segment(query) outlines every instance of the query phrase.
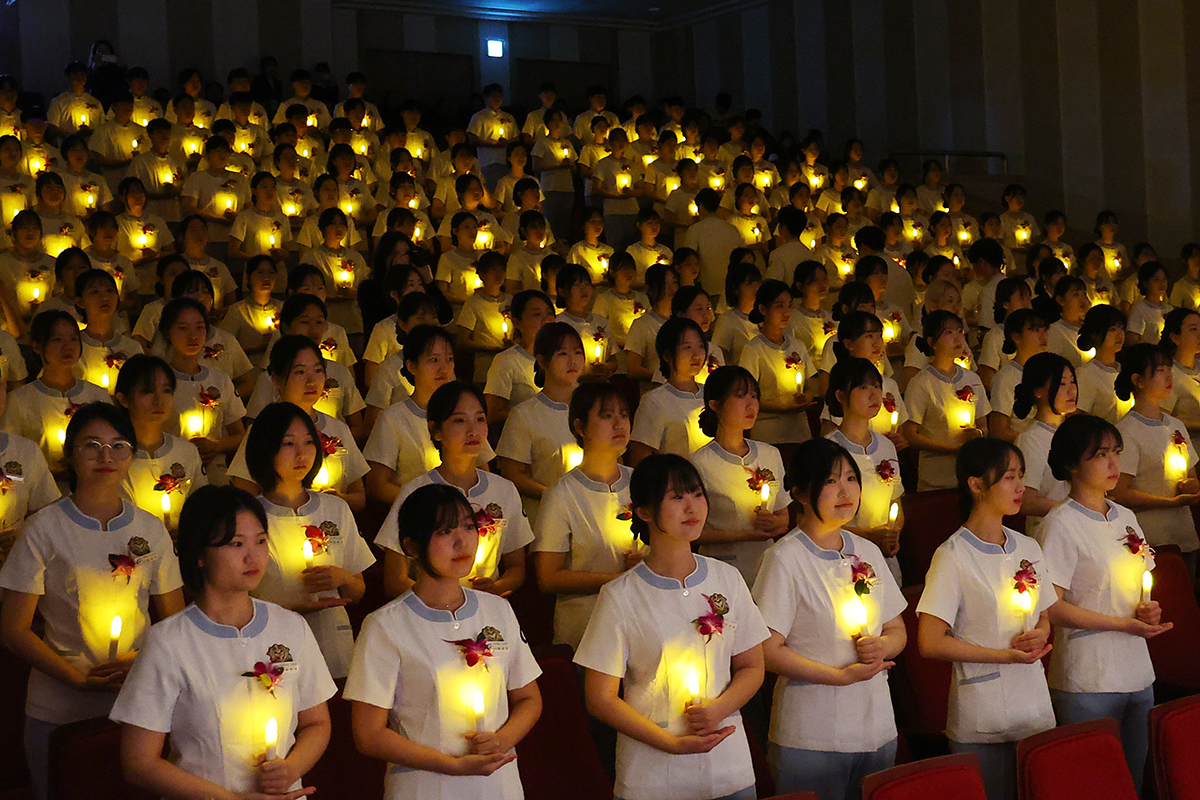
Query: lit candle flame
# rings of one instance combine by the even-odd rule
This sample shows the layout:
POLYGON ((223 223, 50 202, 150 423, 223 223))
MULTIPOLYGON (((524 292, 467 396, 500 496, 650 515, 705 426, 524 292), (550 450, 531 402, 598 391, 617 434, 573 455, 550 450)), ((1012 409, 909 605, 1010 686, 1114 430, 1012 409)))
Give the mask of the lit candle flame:
POLYGON ((123 626, 123 621, 121 615, 115 615, 112 619, 110 625, 110 641, 108 653, 108 660, 111 661, 117 658, 119 651, 119 641, 123 626))
POLYGON ((1143 571, 1142 582, 1142 596, 1141 601, 1144 603, 1149 601, 1151 597, 1151 592, 1153 584, 1153 579, 1151 571, 1147 569, 1143 571))
POLYGON ((147 246, 148 240, 146 234, 142 233, 137 236, 136 243, 138 246, 143 248, 147 246))
POLYGON ((276 718, 272 716, 267 719, 265 726, 264 734, 266 747, 266 760, 271 761, 277 759, 278 726, 276 718))
POLYGON ((603 346, 600 344, 596 344, 594 348, 594 356, 598 362, 603 356, 603 346))
POLYGON ((690 697, 690 701, 694 701, 700 698, 700 693, 699 678, 696 669, 689 669, 685 681, 687 691, 690 697))
POLYGON ((188 416, 187 425, 188 433, 192 436, 199 436, 202 430, 203 422, 200 412, 194 412, 188 416))
POLYGON ((102 373, 100 381, 102 388, 109 388, 110 382, 110 375, 106 372, 102 373))
POLYGON ((64 427, 57 430, 57 438, 60 445, 65 445, 66 432, 64 427))
POLYGON ((898 424, 898 411, 892 411, 890 414, 890 422, 893 427, 898 424))
POLYGON ((1176 474, 1181 478, 1186 473, 1188 465, 1186 456, 1176 448, 1167 454, 1167 465, 1171 472, 1176 474))
POLYGON ((864 191, 867 186, 867 179, 864 177, 860 177, 854 181, 854 187, 860 191, 864 191))
POLYGON ((161 498, 161 509, 164 514, 170 513, 172 502, 169 493, 164 492, 161 498))
POLYGON ((232 210, 233 206, 233 198, 225 198, 225 206, 226 210, 232 210))
POLYGON ((889 509, 889 521, 893 523, 897 521, 899 513, 899 504, 896 502, 892 502, 889 509))
POLYGON ((764 482, 760 490, 760 498, 763 504, 769 503, 770 493, 770 487, 769 483, 764 482))
POLYGON ((303 555, 306 567, 306 569, 311 569, 314 564, 314 552, 311 540, 306 539, 303 543, 303 555))
POLYGON ((284 208, 284 213, 288 216, 294 216, 297 212, 297 206, 293 203, 288 203, 284 208))
POLYGON ((963 427, 970 427, 973 423, 973 414, 972 410, 968 408, 963 408, 958 413, 958 417, 960 422, 963 427))
POLYGON ((967 242, 970 238, 970 231, 964 228, 959 230, 958 237, 961 242, 967 242))
POLYGON ((569 445, 565 451, 567 466, 568 470, 574 469, 582 463, 583 457, 583 451, 577 446, 573 445, 569 445))
POLYGON ((41 288, 35 285, 32 289, 32 299, 35 303, 40 300, 41 292, 41 288))
POLYGON ((1013 602, 1016 607, 1024 613, 1031 612, 1033 605, 1032 591, 1021 591, 1013 589, 1013 602))
POLYGON ((326 466, 322 465, 313 481, 313 488, 324 488, 329 486, 329 474, 326 466))
POLYGON ((863 636, 867 635, 868 615, 865 603, 857 593, 853 593, 850 599, 845 602, 842 607, 842 615, 847 626, 856 634, 863 636))

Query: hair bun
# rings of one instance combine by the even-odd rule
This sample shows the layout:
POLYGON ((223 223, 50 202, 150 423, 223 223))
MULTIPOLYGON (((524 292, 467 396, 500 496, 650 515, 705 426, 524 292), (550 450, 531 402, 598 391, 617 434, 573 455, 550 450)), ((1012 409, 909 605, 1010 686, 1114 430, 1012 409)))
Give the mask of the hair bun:
POLYGON ((921 336, 916 336, 912 338, 916 347, 920 353, 927 357, 932 358, 934 354, 934 349, 925 337, 921 336))

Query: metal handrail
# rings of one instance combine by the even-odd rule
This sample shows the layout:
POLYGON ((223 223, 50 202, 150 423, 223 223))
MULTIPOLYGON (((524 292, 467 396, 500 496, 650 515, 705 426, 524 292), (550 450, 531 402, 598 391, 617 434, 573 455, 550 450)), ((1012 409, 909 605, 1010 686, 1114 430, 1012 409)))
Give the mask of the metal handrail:
POLYGON ((926 150, 891 152, 892 157, 935 157, 943 159, 944 172, 949 173, 949 164, 950 158, 966 158, 997 159, 1001 161, 1002 172, 1008 174, 1008 160, 1005 152, 995 151, 938 150, 934 149, 926 150))

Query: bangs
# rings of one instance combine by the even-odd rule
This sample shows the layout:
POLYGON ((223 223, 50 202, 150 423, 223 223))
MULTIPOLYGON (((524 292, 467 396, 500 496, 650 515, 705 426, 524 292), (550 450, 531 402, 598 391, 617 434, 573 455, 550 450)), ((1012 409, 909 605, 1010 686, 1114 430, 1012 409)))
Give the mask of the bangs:
POLYGON ((593 412, 618 414, 622 411, 629 413, 629 404, 626 398, 619 392, 614 389, 611 393, 607 392, 598 397, 591 410, 593 412))
POLYGON ((473 510, 465 497, 459 494, 454 502, 437 505, 433 533, 447 532, 459 527, 465 520, 471 529, 477 530, 477 527, 473 510))
POLYGON ((728 388, 726 397, 733 396, 752 396, 759 400, 760 396, 760 390, 757 382, 749 372, 742 372, 734 377, 728 388))

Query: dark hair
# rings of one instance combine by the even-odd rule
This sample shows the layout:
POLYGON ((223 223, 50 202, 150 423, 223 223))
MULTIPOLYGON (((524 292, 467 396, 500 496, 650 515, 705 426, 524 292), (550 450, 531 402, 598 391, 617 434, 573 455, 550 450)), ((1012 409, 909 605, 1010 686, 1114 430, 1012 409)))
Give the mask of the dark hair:
MULTIPOLYGON (((156 281, 154 288, 156 293, 159 297, 165 297, 168 288, 162 282, 168 268, 177 263, 183 264, 184 269, 182 274, 191 271, 191 267, 184 256, 175 254, 170 254, 159 259, 155 267, 156 281)), ((58 265, 56 260, 56 276, 58 273, 58 265)))
MULTIPOLYGON (((72 315, 65 311, 54 309, 39 312, 33 317, 30 327, 30 341, 32 346, 39 346, 44 348, 59 323, 66 324, 76 337, 81 340, 80 330, 76 320, 72 315)), ((31 374, 37 374, 42 370, 43 360, 35 351, 33 361, 30 365, 31 374)))
POLYGON ((1002 324, 1007 314, 1005 307, 1015 294, 1033 294, 1028 284, 1022 277, 1006 277, 1001 280, 997 286, 993 311, 995 321, 997 325, 1002 324))
POLYGON ((261 504, 249 493, 232 485, 218 486, 208 484, 197 489, 189 495, 180 512, 176 546, 180 572, 184 585, 193 593, 199 593, 204 587, 204 574, 200 563, 206 549, 225 546, 233 540, 237 530, 237 516, 242 513, 252 514, 266 533, 268 524, 265 512, 261 504))
POLYGON ((1143 342, 1123 349, 1119 355, 1120 371, 1114 383, 1115 397, 1127 402, 1136 393, 1133 381, 1134 376, 1144 377, 1153 370, 1164 366, 1169 367, 1173 364, 1171 356, 1161 348, 1149 343, 1143 342))
POLYGON ((1065 419, 1053 435, 1048 456, 1048 465, 1055 479, 1062 481, 1071 481, 1071 473, 1081 465, 1083 461, 1092 459, 1104 444, 1104 440, 1111 437, 1115 447, 1119 451, 1123 449, 1123 438, 1118 428, 1103 418, 1087 414, 1074 414, 1065 419))
POLYGON ((983 261, 999 271, 1003 269, 1005 257, 1003 247, 997 240, 986 238, 982 238, 970 246, 967 252, 967 258, 974 266, 983 261))
POLYGON ((887 264, 881 256, 873 255, 868 255, 860 257, 854 266, 854 277, 856 282, 865 282, 868 277, 880 272, 886 276, 888 272, 887 264))
POLYGON ((454 338, 443 328, 435 325, 418 325, 408 332, 405 338, 403 353, 403 365, 401 369, 401 374, 410 384, 415 386, 415 375, 408 367, 408 363, 418 363, 420 358, 431 350, 434 343, 439 340, 445 342, 452 352, 455 346, 454 338))
POLYGON ((688 286, 680 287, 672 298, 671 307, 671 316, 683 316, 695 300, 702 296, 707 298, 708 296, 701 287, 694 285, 688 286))
POLYGON ((1017 309, 1012 314, 1008 315, 1004 323, 1004 341, 1002 345, 1002 352, 1009 355, 1015 354, 1017 347, 1012 337, 1022 334, 1027 330, 1046 326, 1045 320, 1035 311, 1031 309, 1017 309))
POLYGON ((317 307, 326 318, 328 318, 328 311, 325 303, 314 295, 303 293, 295 293, 288 297, 284 302, 279 313, 280 328, 288 327, 302 314, 310 307, 317 307))
POLYGON ((176 297, 164 305, 157 329, 169 345, 170 341, 170 330, 184 310, 193 310, 200 314, 205 323, 206 328, 210 327, 209 318, 202 304, 193 298, 187 297, 176 297))
POLYGON ((1146 262, 1139 267, 1137 273, 1137 286, 1138 290, 1144 297, 1148 297, 1148 290, 1149 282, 1157 272, 1163 272, 1164 278, 1168 277, 1167 269, 1163 264, 1154 260, 1146 262))
POLYGON ((761 396, 758 382, 747 369, 734 365, 720 366, 708 376, 704 384, 704 406, 699 417, 698 424, 701 432, 710 437, 714 437, 720 424, 718 412, 709 406, 710 401, 721 405, 732 395, 737 392, 753 394, 756 398, 761 396))
MULTIPOLYGON (((1110 329, 1119 326, 1123 331, 1127 324, 1126 315, 1114 306, 1105 303, 1092 306, 1086 314, 1078 333, 1076 346, 1081 351, 1085 352, 1094 348, 1098 350, 1105 340, 1110 329)), ((1173 314, 1180 323, 1187 314, 1198 312, 1182 309, 1176 309, 1166 315, 1160 346, 1173 352, 1175 343, 1170 342, 1168 334, 1173 314)))
POLYGON ((656 521, 667 492, 672 489, 681 492, 701 491, 707 503, 708 495, 702 479, 692 462, 680 455, 663 453, 650 455, 641 461, 635 469, 629 484, 630 498, 633 515, 631 526, 634 536, 642 542, 649 544, 649 523, 641 519, 637 512, 641 509, 649 510, 656 521))
POLYGON ((1086 285, 1082 279, 1078 277, 1070 275, 1066 275, 1059 280, 1055 287, 1053 296, 1057 300, 1063 298, 1067 292, 1074 290, 1086 291, 1086 285))
MULTIPOLYGON (((203 271, 189 268, 178 274, 171 284, 171 297, 180 297, 198 291, 205 293, 211 297, 215 296, 212 282, 203 271)), ((169 257, 162 260, 170 264, 173 257, 169 257)), ((187 259, 181 259, 186 263, 187 259)))
POLYGON ((851 281, 843 284, 840 290, 831 313, 832 320, 839 321, 847 315, 857 310, 860 305, 874 304, 875 300, 873 292, 867 284, 859 281, 851 281))
MULTIPOLYGON (((111 287, 119 296, 119 290, 114 276, 105 270, 93 267, 84 271, 77 276, 74 287, 74 293, 77 299, 93 284, 98 283, 111 287)), ((82 305, 77 301, 76 305, 82 310, 82 305)), ((84 317, 86 322, 86 311, 84 317)))
POLYGON ((323 450, 319 432, 309 415, 298 406, 287 402, 276 402, 268 405, 257 415, 246 436, 245 456, 247 469, 251 477, 261 488, 264 493, 272 491, 280 483, 274 462, 286 434, 294 421, 301 420, 312 439, 315 454, 313 464, 302 480, 303 487, 308 489, 321 468, 323 459, 323 450))
POLYGON ((581 349, 583 345, 581 336, 577 330, 565 322, 552 321, 544 324, 535 337, 533 353, 535 358, 534 373, 534 385, 540 388, 545 385, 545 372, 543 368, 537 361, 538 357, 549 362, 567 338, 578 342, 581 349))
POLYGON ((1014 389, 1013 416, 1024 420, 1037 405, 1036 390, 1046 387, 1051 412, 1057 414, 1063 413, 1056 408, 1056 401, 1064 373, 1069 370, 1074 381, 1075 370, 1069 361, 1060 355, 1049 352, 1043 352, 1031 356, 1024 366, 1021 380, 1014 389))
POLYGON ((429 559, 428 553, 431 539, 436 532, 455 528, 464 517, 469 520, 469 526, 476 527, 475 513, 465 495, 455 487, 434 483, 416 488, 397 509, 397 525, 401 547, 405 554, 416 561, 422 570, 432 576, 438 576, 429 559))
POLYGON ((843 460, 851 467, 857 481, 861 482, 861 472, 853 457, 839 444, 824 437, 806 441, 797 446, 786 469, 784 487, 797 502, 810 507, 818 519, 823 519, 819 510, 819 498, 836 465, 843 460))
POLYGON ((593 284, 590 271, 586 267, 578 264, 567 263, 558 271, 556 279, 556 307, 562 309, 566 308, 571 289, 577 284, 593 284))
POLYGON ((74 491, 77 485, 77 476, 75 472, 71 455, 74 451, 76 441, 90 422, 98 420, 109 424, 116 432, 118 436, 126 440, 136 449, 137 445, 136 432, 126 410, 107 402, 92 402, 83 405, 71 416, 66 428, 63 446, 63 462, 65 469, 69 488, 74 491))
POLYGON ((853 237, 855 245, 860 248, 864 247, 877 252, 882 252, 886 246, 886 235, 882 228, 872 225, 867 225, 857 231, 853 237))
POLYGON ((758 267, 751 263, 738 263, 729 265, 726 276, 725 285, 726 302, 732 308, 737 308, 738 292, 739 287, 746 283, 750 283, 762 280, 762 275, 758 267))
POLYGON ((762 282, 756 294, 755 306, 749 315, 749 319, 752 323, 761 324, 765 318, 763 313, 759 310, 761 306, 770 306, 783 294, 791 295, 790 288, 783 281, 768 279, 762 282))
POLYGON ((654 263, 649 266, 644 275, 644 280, 647 294, 652 306, 656 304, 664 297, 666 289, 666 280, 668 273, 674 273, 678 283, 679 277, 678 273, 670 264, 660 263, 654 263))
POLYGON ((447 383, 437 388, 430 397, 426 409, 426 419, 429 426, 431 440, 435 449, 440 453, 442 449, 441 442, 433 437, 434 428, 439 427, 453 415, 459 403, 464 395, 470 395, 478 401, 485 414, 487 409, 487 403, 481 391, 472 384, 455 380, 447 383))
POLYGON ((830 372, 829 384, 826 396, 826 405, 832 417, 844 417, 843 402, 837 398, 837 392, 842 392, 848 400, 851 391, 859 386, 870 385, 882 386, 882 377, 876 367, 867 359, 847 356, 838 360, 830 372))
POLYGON ((681 342, 688 331, 695 332, 704 346, 706 358, 708 353, 708 344, 699 325, 688 317, 673 316, 660 327, 655 339, 655 350, 659 357, 659 367, 663 377, 669 379, 674 371, 674 360, 681 342))
POLYGON ((969 440, 959 448, 956 459, 956 471, 959 499, 959 514, 964 521, 969 517, 975 501, 968 483, 969 478, 981 478, 985 488, 989 488, 999 482, 1008 468, 1009 454, 1017 455, 1022 473, 1025 468, 1024 456, 1016 445, 1007 441, 995 438, 984 437, 969 440))
POLYGON ((927 313, 922 320, 922 336, 916 340, 916 348, 923 354, 931 358, 934 354, 933 342, 942 336, 949 327, 956 324, 962 327, 963 323, 961 317, 948 310, 938 310, 927 313))
POLYGON ((1113 210, 1103 210, 1097 214, 1094 227, 1094 232, 1097 236, 1101 235, 1100 229, 1103 224, 1120 224, 1117 215, 1113 210))
POLYGON ((540 300, 544 302, 553 314, 554 310, 554 304, 547 294, 539 290, 532 289, 519 291, 513 297, 510 306, 510 315, 514 322, 518 321, 522 318, 529 303, 535 300, 540 300))
POLYGON ((280 337, 271 348, 267 369, 268 375, 285 380, 299 353, 304 350, 309 350, 317 356, 318 362, 323 364, 324 358, 318 345, 306 336, 285 334, 280 337))
POLYGON ((1078 270, 1082 271, 1088 259, 1094 254, 1099 254, 1103 255, 1103 249, 1094 243, 1089 242, 1082 245, 1076 253, 1076 261, 1078 270))
POLYGON ((173 394, 177 386, 177 379, 174 371, 166 361, 159 357, 142 353, 136 353, 128 358, 119 370, 115 384, 114 393, 128 397, 135 391, 149 393, 154 391, 155 372, 165 375, 173 394))
POLYGON ((864 335, 871 332, 883 332, 883 323, 875 314, 861 311, 850 311, 843 316, 839 323, 832 346, 833 355, 837 361, 850 357, 849 350, 843 342, 855 340, 864 335))
POLYGON ((612 404, 629 414, 630 410, 626 396, 609 381, 580 383, 575 389, 570 399, 568 409, 568 427, 577 444, 583 446, 583 437, 576 429, 577 421, 585 430, 592 410, 600 403, 601 411, 612 404))

